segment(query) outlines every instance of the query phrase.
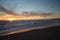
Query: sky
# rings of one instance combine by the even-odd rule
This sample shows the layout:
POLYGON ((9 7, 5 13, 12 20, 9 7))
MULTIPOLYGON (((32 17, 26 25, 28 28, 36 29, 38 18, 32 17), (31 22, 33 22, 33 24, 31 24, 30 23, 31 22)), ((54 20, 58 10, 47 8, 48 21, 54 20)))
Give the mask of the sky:
POLYGON ((60 13, 60 5, 59 4, 60 4, 60 0, 2 0, 0 2, 1 5, 3 5, 5 8, 9 10, 12 10, 12 8, 13 8, 13 11, 20 13, 19 12, 28 11, 29 13, 30 11, 39 11, 39 12, 55 12, 55 13, 60 13), (13 7, 14 7, 14 8, 13 7))
POLYGON ((20 14, 20 12, 27 12, 25 11, 29 12, 34 11, 35 12, 48 13, 56 13, 58 17, 58 14, 60 17, 60 0, 0 0, 0 5, 1 5, 6 9, 11 11, 12 9, 12 11, 17 13, 20 14))

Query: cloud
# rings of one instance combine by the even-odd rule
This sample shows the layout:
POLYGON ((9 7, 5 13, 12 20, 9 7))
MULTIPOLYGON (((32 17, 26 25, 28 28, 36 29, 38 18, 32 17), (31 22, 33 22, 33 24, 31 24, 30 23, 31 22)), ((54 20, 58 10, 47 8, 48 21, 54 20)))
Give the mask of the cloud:
POLYGON ((5 14, 13 15, 17 15, 17 14, 10 11, 6 9, 2 6, 0 6, 0 11, 7 13, 5 14))
POLYGON ((48 16, 52 16, 56 14, 53 13, 41 13, 40 15, 47 17, 48 16))
MULTIPOLYGON (((23 13, 18 16, 42 16, 45 17, 52 16, 55 14, 53 13, 45 13, 33 12, 21 12, 23 13)), ((6 14, 13 15, 17 16, 19 15, 16 13, 14 13, 8 10, 7 10, 2 6, 0 6, 0 11, 6 12, 4 13, 6 14)), ((1 13, 0 15, 2 15, 1 13)))
POLYGON ((20 15, 27 16, 41 16, 46 17, 55 15, 55 13, 45 13, 33 12, 24 12, 20 15))

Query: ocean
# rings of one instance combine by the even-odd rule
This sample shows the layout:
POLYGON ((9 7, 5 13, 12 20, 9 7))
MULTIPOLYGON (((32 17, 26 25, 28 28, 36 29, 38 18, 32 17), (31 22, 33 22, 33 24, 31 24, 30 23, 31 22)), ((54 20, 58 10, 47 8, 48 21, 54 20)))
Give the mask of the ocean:
POLYGON ((58 25, 60 25, 60 20, 18 20, 14 21, 10 21, 12 22, 8 21, 0 21, 0 36, 2 34, 6 34, 10 32, 23 29, 31 27, 36 27, 41 26, 39 27, 45 26, 58 25))

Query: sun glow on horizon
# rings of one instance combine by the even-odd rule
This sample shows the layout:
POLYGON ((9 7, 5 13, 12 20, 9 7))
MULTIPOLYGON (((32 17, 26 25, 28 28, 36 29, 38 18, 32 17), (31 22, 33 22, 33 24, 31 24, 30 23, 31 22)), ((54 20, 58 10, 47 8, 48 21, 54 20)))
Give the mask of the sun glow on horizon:
POLYGON ((16 19, 14 18, 8 18, 9 21, 14 21, 16 19))
POLYGON ((0 17, 0 20, 5 20, 9 21, 20 20, 44 20, 51 19, 60 18, 60 16, 50 16, 46 17, 42 16, 7 16, 5 17, 0 17))

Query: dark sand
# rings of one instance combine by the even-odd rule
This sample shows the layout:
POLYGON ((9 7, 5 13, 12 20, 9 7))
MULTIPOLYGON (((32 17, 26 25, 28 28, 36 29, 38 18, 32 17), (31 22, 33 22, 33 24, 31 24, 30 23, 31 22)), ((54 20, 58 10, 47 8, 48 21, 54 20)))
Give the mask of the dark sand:
POLYGON ((20 33, 9 35, 0 37, 0 40, 59 40, 60 38, 60 25, 58 26, 56 26, 47 28, 34 30, 22 33, 20 33))

